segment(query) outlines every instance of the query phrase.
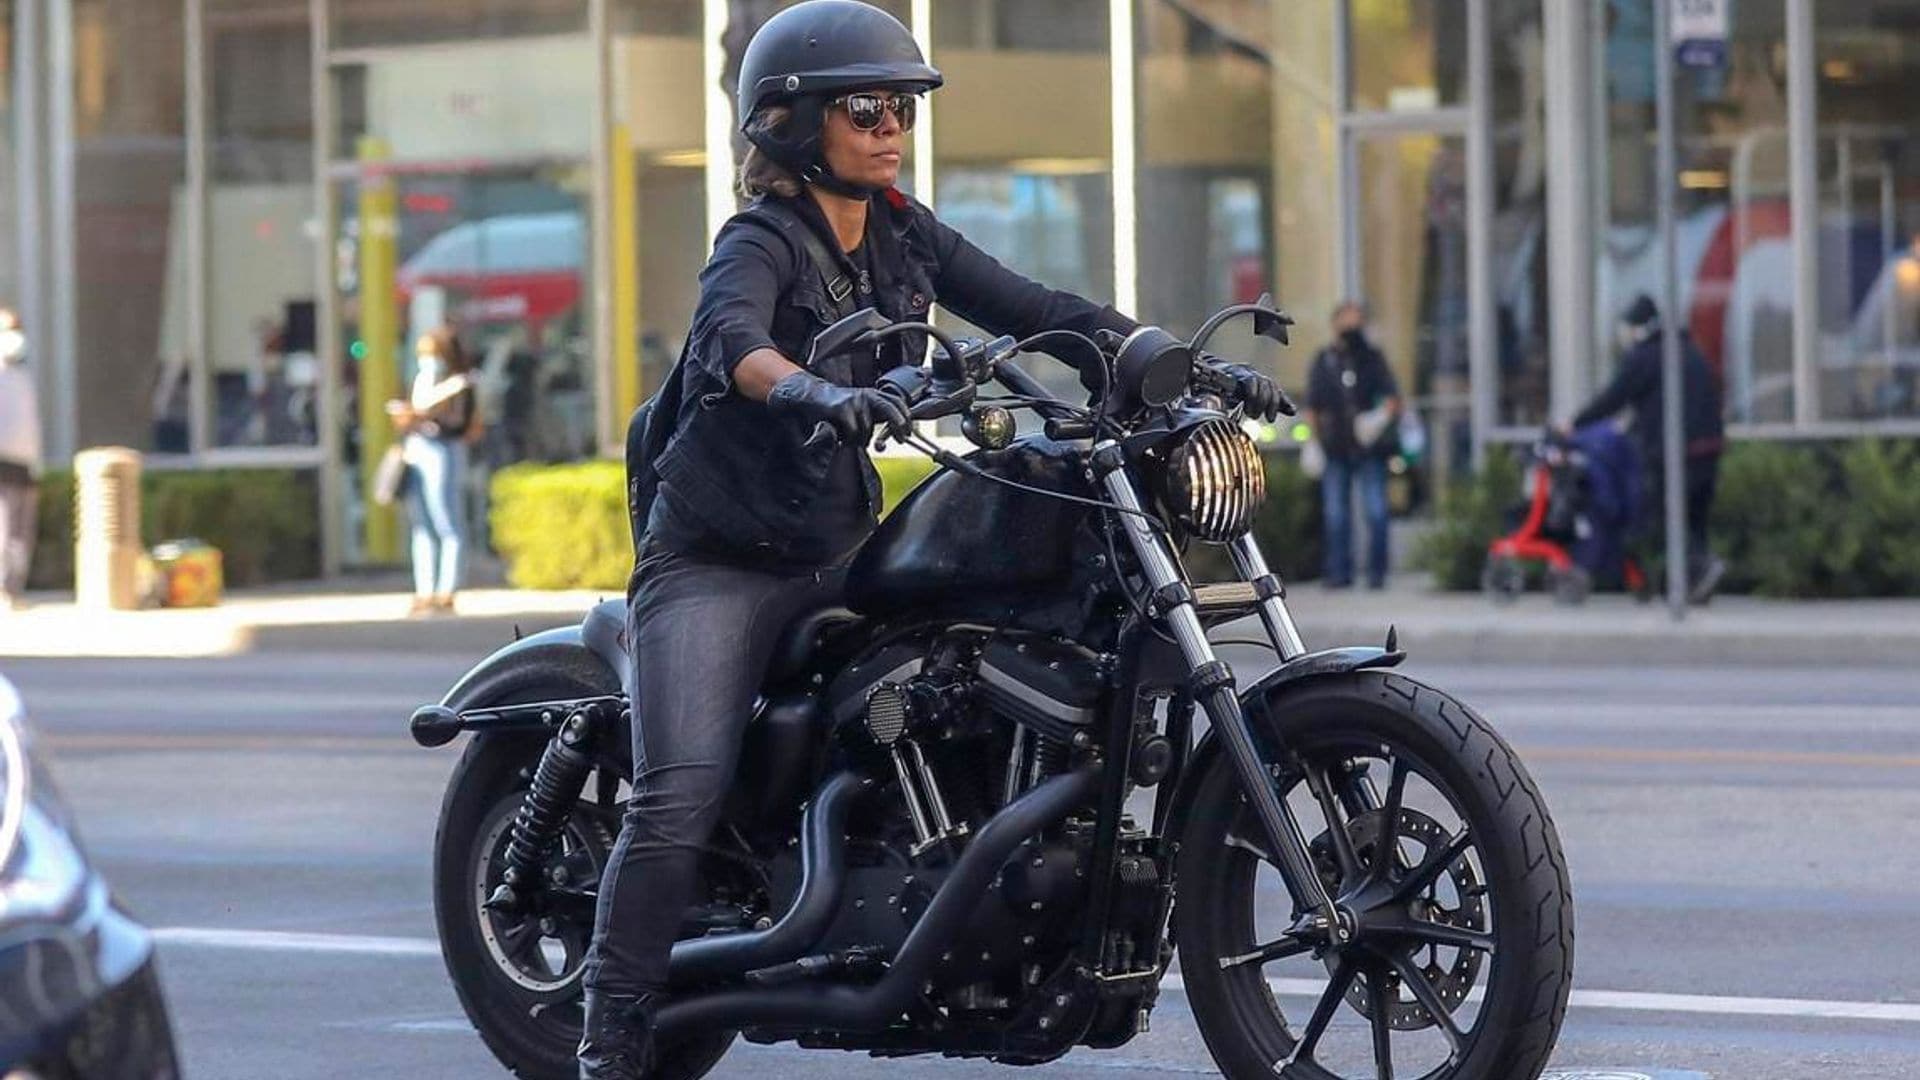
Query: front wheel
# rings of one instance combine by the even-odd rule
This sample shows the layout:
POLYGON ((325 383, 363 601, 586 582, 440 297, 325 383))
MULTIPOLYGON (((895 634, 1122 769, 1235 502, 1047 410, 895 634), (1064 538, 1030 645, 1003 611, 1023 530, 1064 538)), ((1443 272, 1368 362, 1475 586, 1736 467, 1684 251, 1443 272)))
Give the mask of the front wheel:
POLYGON ((1361 672, 1293 688, 1269 710, 1280 730, 1254 732, 1263 744, 1282 738, 1295 759, 1275 770, 1275 783, 1310 837, 1320 876, 1352 925, 1351 942, 1335 945, 1313 919, 1298 919, 1235 773, 1223 754, 1200 778, 1180 840, 1175 929, 1183 979, 1201 1032, 1217 1064, 1228 1078, 1281 1077, 1291 1080, 1533 1080, 1545 1068, 1561 1026, 1571 985, 1573 924, 1569 879, 1558 837, 1541 795, 1510 748, 1465 705, 1395 673, 1361 672))

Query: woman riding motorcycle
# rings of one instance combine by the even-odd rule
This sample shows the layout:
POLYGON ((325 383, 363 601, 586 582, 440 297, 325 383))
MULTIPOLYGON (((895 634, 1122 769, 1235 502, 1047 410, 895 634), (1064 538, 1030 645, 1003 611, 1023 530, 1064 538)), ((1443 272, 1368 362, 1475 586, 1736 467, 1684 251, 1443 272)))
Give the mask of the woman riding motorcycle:
MULTIPOLYGON (((585 973, 585 1031, 578 1052, 581 1080, 639 1080, 652 1067, 652 1018, 666 987, 669 954, 695 884, 699 854, 720 816, 752 705, 780 630, 798 614, 835 603, 847 563, 875 525, 881 484, 864 448, 877 426, 906 420, 905 398, 881 376, 924 355, 921 339, 893 338, 874 356, 822 358, 812 370, 801 366, 813 337, 840 317, 870 306, 891 320, 925 320, 934 302, 988 331, 1026 337, 1046 328, 1130 333, 1137 324, 1112 308, 1045 287, 1003 267, 894 187, 919 96, 943 84, 897 19, 858 0, 807 0, 774 16, 755 34, 743 57, 738 93, 743 130, 752 147, 741 169, 741 190, 754 201, 722 228, 701 278, 701 297, 680 364, 639 425, 668 425, 671 435, 641 432, 658 451, 634 482, 644 514, 627 627, 633 670, 635 779, 621 832, 606 865, 585 973), (839 438, 824 447, 810 436, 824 422, 839 438)), ((1271 381, 1242 365, 1217 365, 1253 414, 1277 416, 1280 393, 1271 381)), ((1101 385, 1100 360, 1061 348, 1089 388, 1101 385)))

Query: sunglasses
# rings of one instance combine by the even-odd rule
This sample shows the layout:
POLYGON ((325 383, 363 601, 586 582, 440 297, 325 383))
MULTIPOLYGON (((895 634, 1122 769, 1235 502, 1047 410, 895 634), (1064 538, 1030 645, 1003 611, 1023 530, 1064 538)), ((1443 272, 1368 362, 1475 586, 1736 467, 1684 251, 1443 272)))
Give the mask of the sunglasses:
POLYGON ((886 111, 891 110, 896 118, 902 131, 911 131, 916 120, 917 99, 914 95, 903 93, 887 98, 874 93, 853 93, 833 100, 829 106, 845 108, 851 127, 863 132, 870 132, 879 129, 886 111))

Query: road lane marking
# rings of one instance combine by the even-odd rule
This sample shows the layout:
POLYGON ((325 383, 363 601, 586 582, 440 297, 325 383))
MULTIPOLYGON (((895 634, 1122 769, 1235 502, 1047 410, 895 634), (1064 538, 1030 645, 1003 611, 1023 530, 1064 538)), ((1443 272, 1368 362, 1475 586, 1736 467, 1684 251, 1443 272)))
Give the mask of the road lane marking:
MULTIPOLYGON (((1741 997, 1602 990, 1574 990, 1570 1004, 1576 1008, 1731 1016, 1759 1016, 1920 1023, 1920 1004, 1741 997)), ((220 948, 259 951, 438 957, 441 949, 435 939, 419 938, 212 928, 170 927, 152 931, 158 943, 187 948, 220 948)), ((1313 979, 1269 978, 1268 982, 1276 995, 1319 997, 1326 983, 1313 979)), ((1161 981, 1163 991, 1185 994, 1184 978, 1175 972, 1161 981)), ((1478 989, 1469 998, 1479 999, 1478 989)))
POLYGON ((187 947, 235 949, 257 951, 324 953, 395 956, 441 956, 440 944, 434 939, 211 928, 171 927, 153 930, 153 936, 159 944, 187 947))
POLYGON ((1750 750, 1719 748, 1674 748, 1670 749, 1590 746, 1542 746, 1521 743, 1515 746, 1523 760, 1542 760, 1666 764, 1718 764, 1776 766, 1815 766, 1857 768, 1920 768, 1920 755, 1901 755, 1846 752, 1750 750))

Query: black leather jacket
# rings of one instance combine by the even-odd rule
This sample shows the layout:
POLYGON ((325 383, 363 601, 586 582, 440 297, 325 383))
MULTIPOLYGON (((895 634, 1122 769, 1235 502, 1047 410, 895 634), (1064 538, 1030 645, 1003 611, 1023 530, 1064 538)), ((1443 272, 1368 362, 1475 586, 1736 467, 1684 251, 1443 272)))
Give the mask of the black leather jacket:
MULTIPOLYGON (((810 430, 733 391, 731 375, 743 356, 767 346, 804 365, 812 339, 843 312, 871 305, 893 320, 924 320, 934 302, 989 332, 1024 337, 1049 327, 1130 332, 1137 324, 1115 310, 1036 283, 1002 266, 908 197, 891 190, 874 198, 866 243, 873 274, 872 292, 837 305, 795 230, 813 229, 838 253, 825 217, 811 198, 762 197, 723 226, 701 278, 701 297, 685 350, 669 382, 637 419, 630 441, 630 491, 638 527, 683 553, 767 566, 793 562, 808 546, 797 531, 807 508, 826 480, 833 455, 804 448, 810 430), (672 416, 671 433, 639 429, 672 416)), ((842 358, 827 361, 813 373, 843 385, 870 384, 873 375, 923 355, 924 342, 902 337, 872 366, 842 358)), ((867 529, 880 503, 880 482, 871 462, 861 453, 860 468, 867 490, 867 529)), ((1074 366, 1089 359, 1063 346, 1057 355, 1074 366)), ((1099 374, 1082 372, 1083 385, 1098 386, 1099 374)))

